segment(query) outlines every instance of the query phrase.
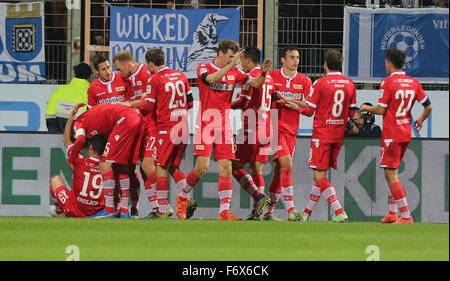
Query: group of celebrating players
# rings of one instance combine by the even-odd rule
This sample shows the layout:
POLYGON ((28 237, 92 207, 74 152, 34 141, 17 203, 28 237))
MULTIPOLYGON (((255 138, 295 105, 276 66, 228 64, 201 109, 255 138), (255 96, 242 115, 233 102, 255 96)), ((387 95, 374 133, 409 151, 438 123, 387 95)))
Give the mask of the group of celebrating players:
MULTIPOLYGON (((219 220, 241 220, 230 212, 233 176, 253 199, 253 208, 247 219, 279 220, 272 214, 282 194, 290 221, 307 222, 320 196, 325 197, 333 210, 332 222, 346 222, 348 218, 337 197, 333 186, 325 176, 329 168, 337 169, 337 158, 343 142, 348 118, 353 116, 356 106, 356 88, 353 81, 340 73, 343 59, 341 52, 332 49, 326 53, 324 62, 325 76, 312 83, 310 79, 297 71, 300 58, 299 49, 286 46, 281 55, 282 68, 269 72, 272 62, 269 58, 260 65, 260 51, 255 47, 247 47, 239 53, 239 45, 231 40, 224 40, 219 43, 216 59, 211 62, 199 65, 197 69, 200 104, 194 131, 195 166, 186 176, 179 168, 189 137, 188 111, 194 106, 192 92, 185 74, 165 66, 165 53, 157 48, 148 50, 145 56, 146 64, 137 63, 129 51, 121 51, 114 56, 113 63, 118 72, 113 72, 107 59, 100 56, 94 59, 94 68, 99 78, 90 85, 88 92, 88 109, 74 121, 74 117, 84 104, 76 104, 65 128, 64 139, 69 163, 74 170, 72 190, 68 189, 59 175, 53 176, 50 181, 50 192, 55 204, 49 211, 54 216, 109 218, 123 218, 138 217, 137 206, 140 185, 136 165, 140 162, 139 168, 144 181, 145 193, 152 209, 147 218, 167 218, 175 213, 168 202, 170 173, 179 189, 179 194, 176 198, 176 213, 180 219, 189 219, 198 206, 192 195, 192 190, 209 168, 213 150, 219 169, 218 188, 220 200, 219 220), (309 166, 313 171, 314 182, 306 209, 296 211, 294 204, 294 185, 292 181, 293 160, 300 114, 314 117, 309 160, 309 166), (275 164, 267 196, 262 171, 272 150, 275 164), (234 139, 230 122, 230 110, 242 110, 242 128, 234 139), (232 101, 235 85, 241 85, 241 90, 236 101, 232 101), (79 153, 84 148, 88 148, 88 159, 79 153), (243 169, 247 162, 250 166, 250 174, 243 169), (240 62, 243 72, 236 67, 240 62), (132 203, 129 211, 128 204, 130 197, 132 203)), ((379 103, 375 106, 361 106, 360 110, 383 115, 383 129, 380 167, 384 168, 391 196, 389 213, 382 219, 383 223, 414 223, 408 208, 405 192, 398 177, 398 167, 411 138, 411 106, 418 100, 424 107, 423 113, 413 124, 418 132, 431 111, 431 104, 419 83, 402 71, 406 54, 398 50, 388 50, 386 54, 386 69, 389 76, 381 81, 379 103)))

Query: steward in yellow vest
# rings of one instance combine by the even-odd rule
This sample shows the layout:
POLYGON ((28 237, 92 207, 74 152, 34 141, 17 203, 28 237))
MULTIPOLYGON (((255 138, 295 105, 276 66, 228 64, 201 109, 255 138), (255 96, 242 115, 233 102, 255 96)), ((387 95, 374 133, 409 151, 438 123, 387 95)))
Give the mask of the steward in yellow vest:
MULTIPOLYGON (((75 77, 71 80, 69 84, 59 86, 51 95, 45 111, 47 128, 49 132, 63 133, 69 116, 71 112, 76 104, 82 102, 86 104, 88 100, 87 95, 87 91, 89 87, 92 74, 92 71, 89 65, 85 63, 81 63, 75 67, 75 77)), ((87 109, 84 106, 83 112, 87 109)))

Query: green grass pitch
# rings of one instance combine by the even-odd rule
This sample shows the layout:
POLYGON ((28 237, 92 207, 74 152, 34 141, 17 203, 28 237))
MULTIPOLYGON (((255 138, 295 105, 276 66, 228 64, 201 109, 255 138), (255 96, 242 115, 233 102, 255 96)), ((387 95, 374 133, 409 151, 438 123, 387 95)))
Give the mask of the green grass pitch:
POLYGON ((219 261, 223 260, 236 261, 316 261, 320 260, 331 261, 339 260, 364 261, 375 252, 367 251, 373 244, 378 250, 379 261, 399 260, 403 261, 420 260, 449 260, 449 225, 418 223, 411 225, 387 225, 371 222, 352 222, 341 224, 322 222, 297 223, 285 221, 281 222, 251 221, 223 222, 215 220, 185 220, 171 219, 167 220, 81 219, 41 217, 0 217, 0 260, 12 261, 29 260, 64 261, 71 255, 65 252, 69 245, 75 245, 79 250, 80 261, 95 260, 133 260, 170 261, 174 260, 193 261, 219 261))

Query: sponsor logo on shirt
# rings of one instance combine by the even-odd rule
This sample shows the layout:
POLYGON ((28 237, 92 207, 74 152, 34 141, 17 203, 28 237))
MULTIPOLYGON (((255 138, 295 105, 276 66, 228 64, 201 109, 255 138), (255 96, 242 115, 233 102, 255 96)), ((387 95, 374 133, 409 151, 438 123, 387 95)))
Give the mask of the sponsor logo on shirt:
POLYGON ((302 94, 300 93, 285 92, 281 92, 281 93, 284 97, 294 99, 301 100, 302 98, 302 94))
POLYGON ((110 103, 114 103, 118 102, 123 101, 125 100, 123 96, 116 96, 118 97, 113 97, 99 100, 98 102, 99 104, 110 103))
POLYGON ((217 91, 229 91, 233 90, 233 85, 231 84, 226 84, 212 83, 214 84, 210 84, 210 88, 217 91))
POLYGON ((327 125, 343 125, 344 123, 344 119, 327 119, 326 122, 327 125))

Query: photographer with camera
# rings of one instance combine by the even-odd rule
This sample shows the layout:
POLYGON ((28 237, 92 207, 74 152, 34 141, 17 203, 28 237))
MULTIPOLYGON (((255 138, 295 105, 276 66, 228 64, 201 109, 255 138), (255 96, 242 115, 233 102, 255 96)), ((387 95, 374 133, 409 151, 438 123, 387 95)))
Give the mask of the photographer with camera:
MULTIPOLYGON (((355 111, 353 118, 350 118, 347 125, 346 130, 345 136, 353 136, 371 138, 380 138, 382 132, 380 127, 375 124, 375 117, 372 113, 365 111, 360 111, 359 109, 355 111)), ((371 106, 373 105, 367 102, 366 103, 362 103, 371 106)))

